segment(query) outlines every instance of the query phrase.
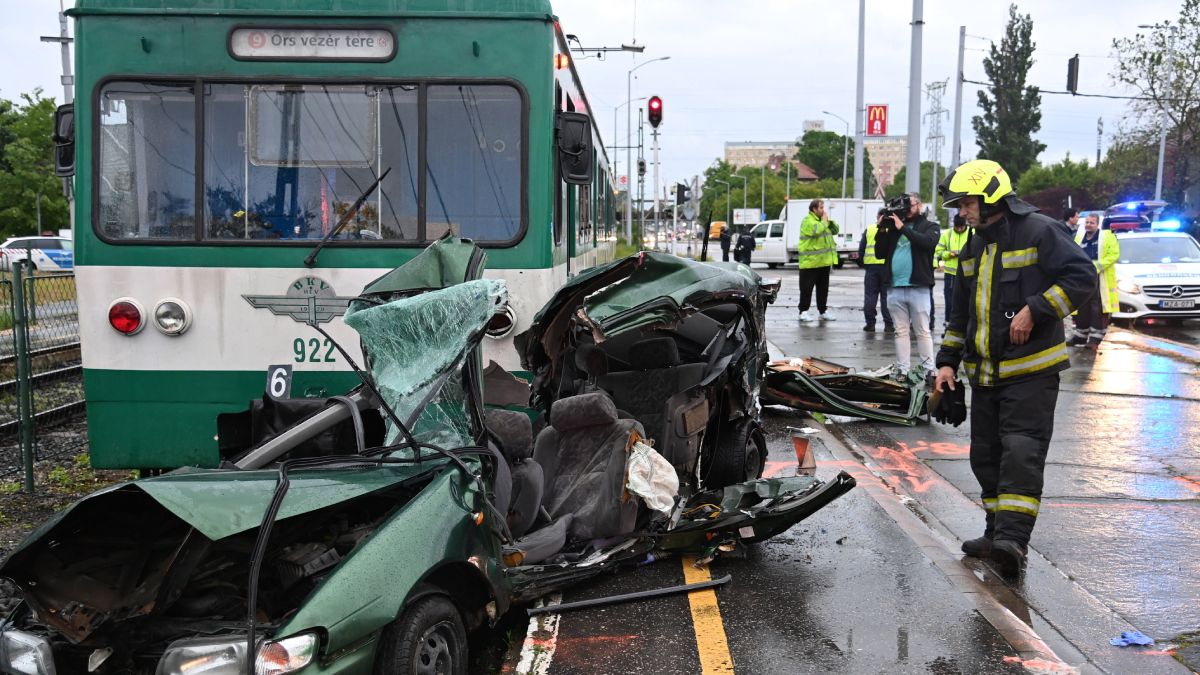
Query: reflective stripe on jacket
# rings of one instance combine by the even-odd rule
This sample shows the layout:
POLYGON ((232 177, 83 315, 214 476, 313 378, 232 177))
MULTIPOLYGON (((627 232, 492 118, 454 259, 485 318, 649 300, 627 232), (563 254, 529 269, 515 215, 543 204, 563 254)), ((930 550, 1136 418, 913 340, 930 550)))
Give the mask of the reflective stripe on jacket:
POLYGON ((864 265, 883 265, 885 261, 875 255, 876 241, 876 236, 878 232, 878 224, 872 224, 867 227, 864 242, 864 246, 860 248, 863 252, 862 259, 864 265))
POLYGON ((956 275, 957 271, 959 258, 944 255, 948 252, 960 254, 971 235, 971 230, 969 226, 960 233, 951 228, 942 231, 935 252, 935 258, 943 263, 946 274, 956 275))
POLYGON ((973 386, 995 386, 1067 369, 1069 365, 1062 319, 1089 300, 1097 285, 1094 265, 1080 247, 1056 230, 1057 223, 1019 201, 1022 214, 1007 214, 1006 218, 985 229, 977 229, 960 255, 960 265, 946 334, 936 359, 937 366, 956 368, 962 364, 973 386), (1009 331, 1012 320, 1024 307, 1029 307, 1034 323, 1029 339, 1022 345, 1011 344, 1009 331))
MULTIPOLYGON (((1115 264, 1118 260, 1120 255, 1119 243, 1115 234, 1108 230, 1099 230, 1100 237, 1098 259, 1093 262, 1099 275, 1099 292, 1102 303, 1102 312, 1108 314, 1115 312, 1119 307, 1118 292, 1116 286, 1116 279, 1115 264)), ((1082 228, 1075 236, 1075 241, 1082 247, 1085 232, 1082 228)))
POLYGON ((830 220, 821 221, 814 213, 809 212, 803 220, 801 225, 799 242, 797 246, 799 257, 799 268, 808 269, 834 266, 838 259, 835 242, 833 236, 839 231, 836 223, 830 220))

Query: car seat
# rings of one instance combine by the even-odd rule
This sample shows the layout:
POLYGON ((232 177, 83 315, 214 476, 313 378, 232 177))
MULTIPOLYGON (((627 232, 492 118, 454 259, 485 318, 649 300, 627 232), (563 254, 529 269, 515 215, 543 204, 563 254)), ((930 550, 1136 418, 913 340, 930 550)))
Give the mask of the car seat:
POLYGON ((596 377, 596 384, 611 395, 616 405, 639 421, 659 452, 674 465, 683 478, 691 469, 699 443, 691 442, 707 424, 708 407, 702 396, 689 396, 682 393, 701 383, 707 364, 699 363, 681 364, 677 344, 671 337, 656 337, 638 341, 630 347, 630 371, 612 372, 596 377))
POLYGON ((639 501, 625 490, 625 466, 628 453, 637 439, 645 435, 638 421, 618 418, 617 409, 610 397, 601 391, 559 399, 552 404, 548 426, 539 433, 534 448, 534 461, 542 468, 544 475, 543 506, 555 521, 570 516, 569 536, 578 539, 597 539, 629 533, 636 529, 639 501))

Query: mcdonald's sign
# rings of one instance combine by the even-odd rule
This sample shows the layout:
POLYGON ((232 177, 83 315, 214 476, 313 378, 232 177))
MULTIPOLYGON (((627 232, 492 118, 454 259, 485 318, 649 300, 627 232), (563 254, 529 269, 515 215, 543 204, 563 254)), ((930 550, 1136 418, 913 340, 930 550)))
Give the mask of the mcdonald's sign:
POLYGON ((888 105, 884 104, 877 104, 875 105, 866 105, 866 112, 867 117, 866 136, 887 136, 888 112, 888 105))

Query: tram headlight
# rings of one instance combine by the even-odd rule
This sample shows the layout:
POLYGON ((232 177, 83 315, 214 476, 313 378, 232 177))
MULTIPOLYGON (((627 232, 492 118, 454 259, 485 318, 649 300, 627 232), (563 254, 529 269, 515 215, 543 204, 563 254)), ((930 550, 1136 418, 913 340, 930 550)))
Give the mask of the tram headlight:
POLYGON ((131 298, 120 298, 111 303, 108 312, 108 318, 111 326, 118 332, 126 336, 131 336, 140 332, 144 326, 144 311, 140 303, 131 298))
POLYGON ((191 313, 185 302, 175 298, 167 298, 162 300, 156 305, 154 313, 154 320, 156 328, 165 335, 172 336, 180 335, 186 331, 190 325, 191 313))
POLYGON ((500 339, 505 337, 512 332, 516 324, 514 316, 510 308, 505 307, 504 310, 493 315, 486 326, 485 333, 487 337, 495 339, 500 339))

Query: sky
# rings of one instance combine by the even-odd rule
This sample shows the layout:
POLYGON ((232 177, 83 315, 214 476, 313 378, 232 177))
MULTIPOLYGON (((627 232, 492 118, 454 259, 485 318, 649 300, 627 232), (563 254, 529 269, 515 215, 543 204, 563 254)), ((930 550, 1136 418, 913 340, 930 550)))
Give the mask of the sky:
MULTIPOLYGON (((800 137, 805 120, 825 119, 827 129, 842 132, 846 124, 821 112, 830 111, 848 120, 853 133, 856 77, 858 3, 845 0, 551 0, 565 33, 577 35, 584 47, 613 46, 635 42, 646 47, 643 54, 610 53, 602 60, 579 53, 575 59, 605 144, 614 146, 614 110, 625 103, 628 69, 665 55, 671 59, 646 65, 632 75, 632 98, 660 95, 664 101, 664 121, 660 130, 662 183, 682 181, 700 173, 723 155, 725 141, 777 141, 800 137)), ((1136 34, 1139 26, 1177 18, 1182 0, 1024 0, 1017 9, 1032 16, 1036 59, 1028 83, 1055 90, 1065 90, 1067 60, 1076 53, 1080 56, 1080 93, 1130 94, 1112 83, 1111 40, 1136 34)), ((1008 1, 924 0, 921 86, 949 79, 944 100, 942 163, 950 162, 959 25, 966 25, 965 79, 986 80, 982 62, 991 40, 1000 41, 1008 15, 1008 1)), ((0 97, 13 99, 37 87, 61 100, 59 45, 39 42, 40 35, 58 35, 58 0, 5 0, 5 21, 0 24, 0 97)), ((912 4, 898 0, 867 0, 865 83, 865 102, 890 105, 890 133, 907 133, 912 4)), ((1042 94, 1042 128, 1036 137, 1047 146, 1039 158, 1045 164, 1067 157, 1095 160, 1098 118, 1104 117, 1104 149, 1128 112, 1124 101, 1042 94)), ((977 153, 970 118, 978 113, 976 84, 963 85, 962 145, 964 161, 977 153)), ((617 116, 617 138, 626 134, 624 107, 617 116)), ((922 140, 922 159, 930 158, 922 140)), ((930 108, 922 95, 922 112, 930 108)))

